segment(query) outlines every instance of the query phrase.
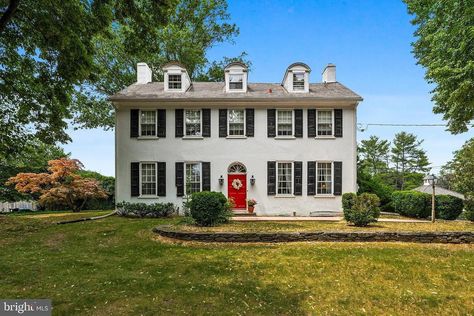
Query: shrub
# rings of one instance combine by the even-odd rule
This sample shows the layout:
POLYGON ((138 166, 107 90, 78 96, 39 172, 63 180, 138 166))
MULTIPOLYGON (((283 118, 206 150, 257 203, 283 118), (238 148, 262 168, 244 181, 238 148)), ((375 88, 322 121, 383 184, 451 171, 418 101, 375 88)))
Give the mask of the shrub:
POLYGON ((358 196, 354 193, 344 193, 342 196, 342 206, 345 220, 348 221, 349 221, 347 217, 346 219, 346 210, 351 210, 352 207, 357 197, 358 196))
POLYGON ((428 218, 431 214, 431 196, 425 193, 414 191, 397 191, 392 194, 392 205, 395 212, 401 215, 409 217, 422 218, 428 218))
POLYGON ((368 193, 373 193, 379 197, 380 201, 381 208, 387 211, 391 211, 390 206, 392 194, 394 190, 391 186, 387 184, 387 180, 384 180, 381 175, 371 176, 367 174, 361 173, 358 179, 358 190, 357 194, 368 193))
POLYGON ((436 218, 448 220, 453 220, 457 218, 462 213, 463 209, 463 200, 457 197, 448 195, 437 195, 435 199, 435 204, 436 218))
POLYGON ((155 203, 151 204, 141 203, 136 203, 122 202, 117 204, 117 213, 119 216, 132 217, 136 217, 145 218, 143 217, 151 218, 168 217, 175 213, 176 209, 173 203, 155 203))
POLYGON ((465 219, 469 220, 474 222, 474 194, 473 194, 466 196, 464 203, 464 208, 465 210, 463 214, 465 219))
POLYGON ((231 210, 231 205, 225 196, 225 195, 219 192, 211 192, 205 191, 192 194, 191 199, 186 204, 186 206, 189 210, 190 215, 195 221, 196 225, 203 226, 213 226, 227 222, 228 222, 232 215, 231 210))
POLYGON ((377 222, 380 212, 379 206, 380 204, 380 199, 374 194, 367 193, 363 193, 358 196, 352 195, 351 197, 347 194, 346 203, 346 207, 344 209, 344 217, 348 222, 352 223, 356 226, 364 227, 373 222, 377 222), (349 208, 347 207, 349 204, 353 205, 349 208))

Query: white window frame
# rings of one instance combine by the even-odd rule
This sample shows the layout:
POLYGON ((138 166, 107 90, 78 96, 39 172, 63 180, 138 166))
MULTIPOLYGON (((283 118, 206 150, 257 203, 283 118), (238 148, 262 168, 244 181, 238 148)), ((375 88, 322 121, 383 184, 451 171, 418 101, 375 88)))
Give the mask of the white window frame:
POLYGON ((230 72, 228 76, 228 90, 231 91, 243 91, 244 89, 244 73, 234 73, 230 72), (234 88, 231 88, 231 82, 230 77, 233 76, 241 76, 242 78, 242 87, 238 89, 234 88))
POLYGON ((276 161, 276 184, 275 189, 276 197, 294 197, 294 161, 290 161, 280 160, 281 161, 276 161), (291 182, 290 189, 291 189, 291 193, 282 194, 278 193, 279 191, 279 169, 278 165, 281 163, 287 163, 291 164, 291 179, 290 177, 291 182))
POLYGON ((297 92, 303 92, 305 91, 306 79, 306 73, 303 71, 293 71, 292 74, 292 91, 297 92), (295 83, 294 79, 295 75, 298 75, 301 74, 303 75, 303 86, 301 88, 295 89, 295 83))
POLYGON ((294 110, 292 109, 285 109, 281 108, 283 109, 276 109, 275 124, 275 129, 276 127, 275 134, 275 138, 278 139, 291 139, 295 138, 295 117, 294 110), (279 125, 278 119, 280 110, 281 111, 291 111, 292 115, 292 130, 291 135, 278 135, 279 125))
POLYGON ((195 165, 195 164, 199 165, 200 181, 200 187, 199 192, 202 192, 203 181, 202 166, 202 162, 198 161, 186 161, 188 162, 184 162, 184 196, 186 196, 188 195, 187 190, 187 166, 190 165, 195 165))
POLYGON ((245 138, 247 134, 246 127, 247 124, 246 123, 247 118, 246 115, 246 110, 242 108, 231 108, 231 109, 227 109, 227 138, 245 138), (243 111, 244 115, 244 123, 243 121, 244 127, 244 131, 243 135, 230 135, 230 116, 229 118, 230 112, 232 110, 236 110, 243 111))
POLYGON ((158 138, 158 114, 156 110, 150 109, 140 109, 139 112, 139 134, 138 138, 143 139, 154 139, 158 138), (141 118, 142 112, 155 112, 155 135, 142 135, 142 127, 141 118))
POLYGON ((322 160, 320 161, 316 161, 316 175, 315 192, 315 196, 318 197, 333 197, 334 195, 334 161, 326 161, 322 160), (318 168, 319 164, 323 164, 321 163, 330 163, 331 165, 331 193, 326 193, 324 194, 318 193, 318 168))
POLYGON ((314 138, 335 138, 335 126, 334 109, 330 109, 321 108, 317 109, 316 110, 315 118, 316 132, 316 137, 314 138), (319 111, 331 111, 332 121, 332 128, 331 135, 318 135, 318 131, 319 125, 318 119, 319 111))
MULTIPOLYGON (((167 73, 167 90, 172 91, 182 91, 183 89, 183 74, 181 73, 167 73), (181 82, 180 80, 181 86, 180 88, 171 88, 170 85, 171 81, 170 80, 170 76, 180 76, 181 78, 181 82)), ((174 80, 173 82, 175 82, 174 80)))
POLYGON ((139 164, 139 198, 158 198, 158 163, 154 161, 141 161, 139 164), (142 165, 145 164, 154 164, 155 166, 155 180, 156 178, 155 185, 155 194, 153 195, 148 195, 142 194, 142 165))
POLYGON ((193 139, 201 139, 204 137, 202 136, 203 130, 203 113, 202 109, 184 109, 183 122, 183 138, 193 139), (200 135, 187 135, 186 132, 186 113, 189 111, 199 111, 200 113, 200 135))

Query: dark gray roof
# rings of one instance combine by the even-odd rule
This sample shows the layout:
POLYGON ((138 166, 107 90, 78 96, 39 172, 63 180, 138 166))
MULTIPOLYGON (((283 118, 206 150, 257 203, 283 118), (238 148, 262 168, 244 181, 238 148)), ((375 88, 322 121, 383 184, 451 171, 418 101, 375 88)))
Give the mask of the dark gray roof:
MULTIPOLYGON (((435 188, 435 195, 449 195, 454 196, 460 198, 464 200, 464 195, 460 193, 453 191, 437 186, 435 188)), ((424 193, 432 194, 432 186, 430 185, 423 185, 413 189, 413 190, 424 193)))
POLYGON ((110 97, 111 101, 130 100, 167 100, 190 99, 198 100, 201 99, 233 99, 237 100, 254 99, 310 99, 333 100, 362 101, 362 98, 357 94, 343 85, 337 82, 331 83, 318 83, 310 84, 310 89, 309 93, 292 93, 287 91, 281 84, 275 83, 250 83, 246 93, 240 93, 236 92, 226 93, 225 90, 224 82, 194 82, 190 88, 185 92, 165 92, 163 82, 155 82, 146 84, 133 84, 110 97))

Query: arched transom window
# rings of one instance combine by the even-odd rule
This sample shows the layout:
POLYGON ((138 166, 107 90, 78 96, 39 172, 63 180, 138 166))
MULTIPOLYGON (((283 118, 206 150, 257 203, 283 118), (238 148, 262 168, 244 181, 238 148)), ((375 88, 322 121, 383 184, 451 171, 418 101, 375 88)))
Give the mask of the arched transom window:
POLYGON ((238 162, 231 164, 228 169, 228 173, 246 173, 246 169, 244 165, 238 162))

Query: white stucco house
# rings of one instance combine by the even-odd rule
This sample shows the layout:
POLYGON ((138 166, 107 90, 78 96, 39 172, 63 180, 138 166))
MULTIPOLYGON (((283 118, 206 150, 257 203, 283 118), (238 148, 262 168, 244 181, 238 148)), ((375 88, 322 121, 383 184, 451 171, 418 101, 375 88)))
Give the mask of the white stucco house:
POLYGON ((236 62, 229 64, 225 69, 225 82, 193 82, 182 64, 171 62, 163 66, 164 82, 152 82, 152 72, 146 64, 140 62, 137 67, 137 82, 110 97, 116 109, 116 201, 141 202, 171 202, 181 207, 185 195, 202 190, 220 191, 234 200, 236 210, 245 210, 249 199, 257 199, 256 215, 310 215, 315 212, 338 212, 341 208, 341 195, 346 192, 356 192, 356 109, 362 98, 336 80, 336 66, 328 64, 322 73, 322 82, 311 83, 311 68, 302 62, 294 63, 287 68, 280 83, 250 83, 246 65, 236 62))

